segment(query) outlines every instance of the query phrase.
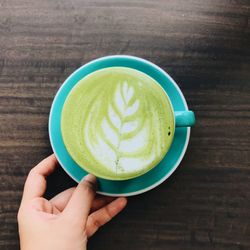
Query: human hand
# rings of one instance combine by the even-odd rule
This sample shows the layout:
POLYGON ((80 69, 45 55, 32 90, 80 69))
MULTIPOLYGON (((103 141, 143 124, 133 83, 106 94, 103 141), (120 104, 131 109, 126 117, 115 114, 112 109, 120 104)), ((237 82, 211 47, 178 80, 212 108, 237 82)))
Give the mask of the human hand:
POLYGON ((60 193, 50 200, 43 198, 46 188, 46 177, 51 174, 58 164, 54 155, 50 155, 30 171, 25 184, 21 204, 18 213, 18 221, 20 241, 21 250, 74 250, 81 250, 86 249, 87 243, 87 239, 93 235, 100 227, 109 221, 125 207, 127 202, 126 198, 119 198, 115 199, 110 197, 101 196, 95 198, 96 178, 92 175, 88 175, 79 183, 77 187, 68 189, 60 193))

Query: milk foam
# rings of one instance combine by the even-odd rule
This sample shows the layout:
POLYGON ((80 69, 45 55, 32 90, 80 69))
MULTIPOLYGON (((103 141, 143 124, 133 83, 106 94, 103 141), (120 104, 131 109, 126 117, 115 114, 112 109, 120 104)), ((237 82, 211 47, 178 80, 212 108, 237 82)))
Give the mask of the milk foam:
POLYGON ((86 145, 91 152, 98 160, 104 164, 107 169, 117 174, 126 171, 127 173, 137 171, 144 166, 151 163, 156 158, 156 154, 153 150, 150 154, 139 157, 130 157, 125 155, 128 153, 132 153, 140 150, 147 146, 149 138, 148 130, 150 129, 148 123, 145 123, 143 128, 131 138, 127 139, 123 139, 123 136, 130 132, 135 131, 139 124, 140 116, 136 117, 134 121, 125 122, 126 118, 133 115, 138 111, 140 104, 140 100, 136 99, 131 103, 130 102, 135 93, 133 86, 128 86, 128 83, 125 81, 118 84, 115 90, 113 98, 117 110, 119 110, 119 115, 114 109, 111 104, 109 104, 107 116, 102 119, 101 123, 102 135, 97 132, 98 143, 95 142, 89 138, 89 128, 94 121, 91 118, 91 113, 98 111, 93 110, 88 114, 87 121, 85 125, 84 136, 86 145), (109 123, 107 117, 113 125, 113 126, 109 123), (113 127, 117 127, 116 131, 113 127))

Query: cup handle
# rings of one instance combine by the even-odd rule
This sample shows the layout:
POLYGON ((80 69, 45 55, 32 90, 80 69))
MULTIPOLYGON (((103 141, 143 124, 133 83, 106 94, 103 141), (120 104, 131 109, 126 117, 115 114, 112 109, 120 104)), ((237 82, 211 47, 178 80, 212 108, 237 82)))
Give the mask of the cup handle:
POLYGON ((174 112, 175 118, 176 127, 190 127, 194 125, 195 123, 195 116, 193 111, 186 110, 188 111, 176 111, 174 112))

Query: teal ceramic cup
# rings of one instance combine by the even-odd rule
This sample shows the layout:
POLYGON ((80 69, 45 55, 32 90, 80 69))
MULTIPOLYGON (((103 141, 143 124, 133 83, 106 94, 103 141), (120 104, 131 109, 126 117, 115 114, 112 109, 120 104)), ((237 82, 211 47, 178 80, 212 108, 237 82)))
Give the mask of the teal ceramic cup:
POLYGON ((174 81, 166 72, 156 65, 148 61, 138 57, 126 55, 112 55, 96 59, 84 65, 71 74, 65 81, 60 88, 57 93, 52 104, 49 119, 49 131, 50 141, 54 152, 59 162, 64 169, 74 180, 78 182, 88 173, 74 161, 68 152, 64 144, 61 131, 61 126, 60 122, 64 103, 72 88, 83 78, 89 74, 98 70, 109 67, 126 67, 138 70, 156 80, 164 90, 171 104, 175 123, 174 138, 170 148, 161 162, 147 173, 132 179, 120 181, 116 181, 99 178, 99 188, 98 192, 107 195, 118 196, 122 195, 127 196, 142 193, 155 187, 161 183, 172 174, 179 164, 184 155, 188 144, 190 133, 190 127, 194 125, 195 121, 194 113, 188 109, 184 96, 174 81))

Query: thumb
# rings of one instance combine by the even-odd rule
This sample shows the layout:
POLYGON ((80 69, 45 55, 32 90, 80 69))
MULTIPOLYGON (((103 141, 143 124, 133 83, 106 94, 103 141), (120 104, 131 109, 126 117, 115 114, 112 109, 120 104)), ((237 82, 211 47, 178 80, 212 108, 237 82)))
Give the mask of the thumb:
POLYGON ((63 212, 64 215, 70 217, 71 220, 76 219, 76 220, 84 223, 85 224, 87 220, 93 200, 94 200, 97 185, 96 178, 96 177, 90 174, 83 178, 76 188, 69 201, 63 212))

